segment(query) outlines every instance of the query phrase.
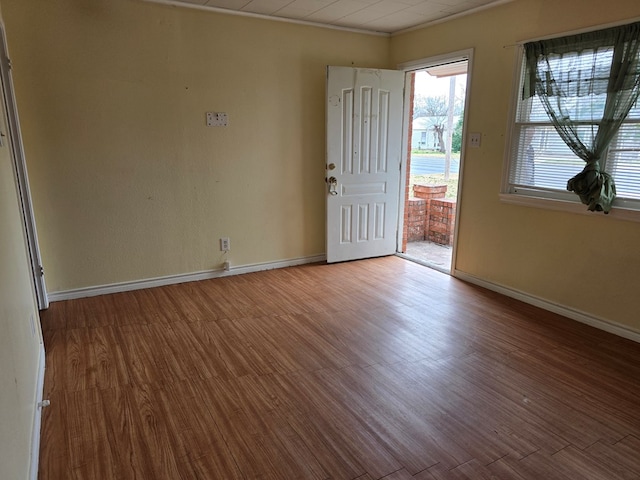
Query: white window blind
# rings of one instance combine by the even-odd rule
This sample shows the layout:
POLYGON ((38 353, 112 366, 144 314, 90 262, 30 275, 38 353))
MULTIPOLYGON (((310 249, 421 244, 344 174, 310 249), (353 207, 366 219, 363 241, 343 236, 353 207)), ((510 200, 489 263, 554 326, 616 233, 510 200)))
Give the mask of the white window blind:
MULTIPOLYGON (((579 199, 573 193, 566 190, 568 180, 582 171, 586 163, 574 154, 557 133, 537 95, 522 99, 525 67, 523 53, 517 93, 518 97, 511 133, 508 166, 506 193, 519 195, 561 200, 579 203, 579 199)), ((606 87, 613 49, 598 51, 598 62, 594 65, 590 59, 588 63, 581 60, 580 56, 557 59, 564 73, 560 81, 570 83, 573 96, 570 102, 565 102, 566 114, 578 120, 581 137, 594 138, 598 129, 597 122, 602 118, 606 97, 606 87), (603 89, 584 91, 581 79, 587 76, 602 78, 603 89)), ((614 177, 617 194, 614 206, 640 210, 640 105, 636 103, 600 161, 601 168, 614 177)))

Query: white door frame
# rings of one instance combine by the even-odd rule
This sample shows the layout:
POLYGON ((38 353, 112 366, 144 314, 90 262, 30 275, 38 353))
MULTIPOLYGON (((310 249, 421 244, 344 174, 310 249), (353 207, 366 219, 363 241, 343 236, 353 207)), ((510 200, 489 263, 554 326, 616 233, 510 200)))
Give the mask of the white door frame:
POLYGON ((9 59, 4 25, 0 22, 0 81, 2 82, 3 102, 6 114, 8 131, 6 135, 0 131, 0 140, 8 142, 11 148, 11 152, 20 199, 21 210, 26 237, 31 266, 32 276, 39 310, 47 309, 49 305, 37 235, 24 152, 18 114, 11 73, 11 63, 9 59))
MULTIPOLYGON (((398 70, 404 71, 406 75, 405 82, 405 97, 403 131, 403 146, 405 152, 410 143, 409 134, 409 127, 411 120, 408 115, 411 110, 410 79, 409 73, 440 65, 467 60, 467 79, 465 95, 462 135, 462 142, 460 155, 457 200, 457 206, 460 207, 463 178, 463 170, 466 148, 465 142, 467 131, 468 114, 470 95, 471 75, 473 68, 473 48, 448 53, 403 63, 397 66, 398 70)), ((400 207, 397 246, 402 246, 405 198, 406 188, 407 162, 404 158, 401 164, 400 207)), ((454 243, 452 247, 452 259, 450 267, 450 274, 453 275, 456 263, 460 209, 456 207, 456 214, 454 232, 454 243)))

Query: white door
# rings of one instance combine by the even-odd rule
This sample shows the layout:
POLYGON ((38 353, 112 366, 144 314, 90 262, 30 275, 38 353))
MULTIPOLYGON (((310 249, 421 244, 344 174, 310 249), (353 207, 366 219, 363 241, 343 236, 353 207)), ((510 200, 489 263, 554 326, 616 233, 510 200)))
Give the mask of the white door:
POLYGON ((327 172, 327 262, 334 262, 394 254, 397 249, 397 236, 398 220, 404 79, 404 72, 396 71, 329 66, 327 73, 327 172))

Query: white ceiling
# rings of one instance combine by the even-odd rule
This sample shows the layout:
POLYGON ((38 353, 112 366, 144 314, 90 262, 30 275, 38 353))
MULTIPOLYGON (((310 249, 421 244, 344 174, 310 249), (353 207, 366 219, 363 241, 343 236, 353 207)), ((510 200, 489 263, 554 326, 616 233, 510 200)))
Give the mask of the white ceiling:
POLYGON ((468 13, 499 4, 505 3, 512 0, 146 0, 153 2, 221 11, 230 13, 256 15, 285 19, 374 32, 392 33, 451 17, 468 13))

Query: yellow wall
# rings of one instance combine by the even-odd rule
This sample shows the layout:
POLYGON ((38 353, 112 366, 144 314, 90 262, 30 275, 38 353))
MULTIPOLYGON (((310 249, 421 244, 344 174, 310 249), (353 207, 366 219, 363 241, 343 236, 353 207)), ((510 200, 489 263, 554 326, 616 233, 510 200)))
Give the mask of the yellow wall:
POLYGON ((14 66, 14 74, 44 263, 50 292, 205 270, 222 266, 218 237, 231 236, 233 265, 269 262, 324 253, 324 68, 326 64, 382 67, 467 48, 475 48, 467 131, 483 133, 482 148, 469 150, 465 163, 457 262, 457 270, 640 331, 636 274, 640 269, 640 224, 595 215, 585 216, 502 204, 499 195, 514 63, 515 42, 640 16, 638 0, 617 0, 606 10, 596 0, 521 0, 410 33, 387 38, 155 5, 136 0, 80 1, 2 0, 14 66), (216 129, 204 126, 205 111, 227 111, 231 125, 216 129))
POLYGON ((218 238, 231 237, 230 263, 237 265, 270 262, 325 253, 324 184, 324 116, 325 70, 326 64, 386 67, 389 56, 389 38, 156 5, 136 0, 74 1, 3 0, 19 108, 48 288, 51 292, 219 268, 222 264, 218 238), (229 127, 206 128, 206 111, 228 112, 229 127))
POLYGON ((638 294, 640 290, 640 223, 621 221, 596 214, 587 216, 509 205, 499 201, 507 122, 514 68, 516 42, 622 20, 640 17, 640 3, 636 0, 617 0, 605 8, 599 0, 517 0, 511 3, 425 29, 393 37, 391 41, 392 64, 474 47, 474 58, 470 94, 468 132, 482 132, 482 146, 478 149, 467 149, 464 169, 456 269, 484 280, 512 288, 640 331, 640 320, 638 294))
MULTIPOLYGON (((18 195, 14 181, 14 172, 7 142, 0 149, 0 479, 29 479, 30 455, 34 414, 36 406, 36 383, 41 341, 39 329, 36 325, 38 314, 31 280, 29 263, 18 201, 18 195)), ((0 131, 7 132, 5 117, 0 101, 0 131)))

